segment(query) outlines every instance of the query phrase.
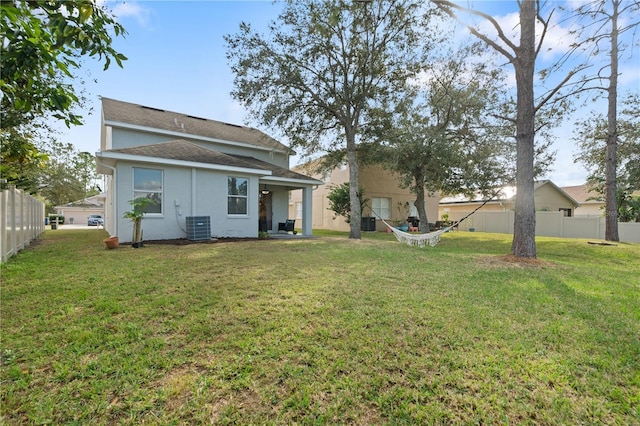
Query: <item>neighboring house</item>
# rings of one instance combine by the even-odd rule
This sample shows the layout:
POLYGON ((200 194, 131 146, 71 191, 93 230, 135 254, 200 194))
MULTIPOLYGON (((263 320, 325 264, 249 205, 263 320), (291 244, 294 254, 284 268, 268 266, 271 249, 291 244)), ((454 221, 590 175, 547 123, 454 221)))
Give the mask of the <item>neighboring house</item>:
POLYGON ((588 185, 584 184, 585 185, 570 186, 562 187, 562 189, 580 204, 575 210, 575 216, 594 216, 599 217, 604 215, 604 200, 594 200, 600 195, 595 192, 590 192, 588 185))
MULTIPOLYGON (((364 190, 364 198, 368 200, 362 214, 363 218, 362 230, 384 231, 386 227, 380 219, 384 220, 391 224, 406 223, 409 216, 418 217, 417 210, 414 205, 415 195, 407 189, 401 188, 399 179, 388 170, 379 165, 359 166, 359 179, 360 185, 364 190)), ((346 163, 329 172, 323 173, 316 173, 308 171, 318 164, 311 163, 295 169, 311 174, 317 179, 323 181, 325 185, 314 188, 313 195, 313 228, 343 231, 349 231, 349 225, 342 216, 335 217, 334 212, 329 209, 329 201, 327 197, 334 186, 349 182, 349 168, 346 163)), ((302 211, 302 193, 294 190, 291 195, 289 214, 291 218, 304 222, 302 211)), ((425 205, 428 221, 433 224, 437 219, 439 197, 434 196, 426 198, 425 205)))
POLYGON ((66 224, 76 224, 87 225, 89 215, 93 214, 97 214, 104 216, 105 193, 102 193, 97 195, 62 205, 54 207, 56 214, 64 216, 66 224))
MULTIPOLYGON (((279 222, 284 222, 288 215, 289 192, 298 189, 302 191, 302 215, 310 220, 312 208, 312 187, 323 183, 289 169, 289 158, 293 151, 281 143, 256 129, 110 99, 102 97, 101 149, 96 155, 98 171, 106 175, 105 229, 112 235, 118 236, 121 242, 130 242, 132 237, 132 223, 122 215, 132 209, 130 201, 140 197, 149 197, 158 202, 146 212, 142 225, 144 240, 176 239, 180 238, 201 239, 204 231, 206 237, 230 237, 253 238, 258 236, 259 230, 277 232, 279 222)), ((302 235, 311 235, 311 226, 302 227, 302 235)))
MULTIPOLYGON (((574 215, 575 210, 580 204, 566 192, 549 180, 535 181, 534 188, 535 209, 538 211, 562 211, 566 217, 570 217, 574 215)), ((484 203, 488 198, 480 195, 469 197, 462 195, 441 198, 439 206, 439 217, 441 218, 444 213, 453 214, 451 213, 471 212, 484 203)), ((504 186, 496 197, 487 202, 481 209, 483 211, 511 211, 515 210, 515 204, 516 186, 504 186)))

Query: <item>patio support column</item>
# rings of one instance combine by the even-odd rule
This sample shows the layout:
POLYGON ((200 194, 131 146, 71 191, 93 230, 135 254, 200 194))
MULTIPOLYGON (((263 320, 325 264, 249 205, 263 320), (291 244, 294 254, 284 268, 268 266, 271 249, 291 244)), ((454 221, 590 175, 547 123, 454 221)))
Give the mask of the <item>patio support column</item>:
POLYGON ((312 236, 312 198, 313 192, 312 187, 308 186, 303 188, 302 193, 302 220, 303 224, 302 229, 302 234, 305 236, 312 236))

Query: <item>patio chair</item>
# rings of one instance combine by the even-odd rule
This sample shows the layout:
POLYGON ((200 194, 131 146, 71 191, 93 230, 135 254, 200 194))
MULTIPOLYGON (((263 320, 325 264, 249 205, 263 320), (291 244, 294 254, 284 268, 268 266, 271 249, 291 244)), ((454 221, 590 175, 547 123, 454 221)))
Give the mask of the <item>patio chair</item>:
POLYGON ((287 233, 292 232, 295 236, 298 232, 294 230, 295 226, 295 220, 287 219, 284 223, 280 222, 279 224, 278 222, 278 232, 279 232, 283 231, 287 233))

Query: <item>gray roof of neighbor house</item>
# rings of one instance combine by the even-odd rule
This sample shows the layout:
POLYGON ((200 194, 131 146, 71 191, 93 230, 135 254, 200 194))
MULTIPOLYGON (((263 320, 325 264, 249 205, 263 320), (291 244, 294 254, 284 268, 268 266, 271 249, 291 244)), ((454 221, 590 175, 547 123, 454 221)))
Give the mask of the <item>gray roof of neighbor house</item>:
POLYGON ((112 154, 120 154, 150 158, 156 158, 187 162, 209 164, 230 167, 261 170, 271 172, 266 174, 271 178, 278 178, 286 180, 303 181, 320 184, 321 182, 304 175, 273 164, 256 159, 252 157, 226 154, 208 149, 191 142, 183 140, 170 141, 170 142, 104 151, 97 155, 109 157, 112 154))
POLYGON ((157 130, 174 133, 182 133, 186 136, 190 135, 197 136, 229 143, 246 144, 262 149, 274 150, 294 154, 290 148, 259 130, 252 128, 165 110, 102 97, 102 113, 105 124, 115 126, 119 124, 123 127, 132 126, 157 130))

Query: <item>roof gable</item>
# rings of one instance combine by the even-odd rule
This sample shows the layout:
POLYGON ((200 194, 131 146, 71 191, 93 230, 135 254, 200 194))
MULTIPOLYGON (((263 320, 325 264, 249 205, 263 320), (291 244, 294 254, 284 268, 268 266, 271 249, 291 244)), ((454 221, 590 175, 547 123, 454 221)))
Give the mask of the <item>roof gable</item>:
MULTIPOLYGON (((514 185, 509 185, 501 188, 499 192, 491 199, 478 193, 473 195, 470 197, 460 194, 442 198, 439 203, 442 204, 482 203, 488 200, 493 202, 506 201, 514 201, 518 187, 514 185)), ((568 199, 568 201, 578 207, 579 204, 573 197, 549 180, 542 180, 534 182, 534 192, 546 185, 551 185, 555 190, 568 199)))
POLYGON ((216 140, 228 143, 247 144, 259 148, 292 153, 290 148, 257 129, 189 115, 102 97, 102 113, 105 124, 117 127, 137 127, 158 130, 162 132, 183 133, 186 137, 193 136, 216 140))

